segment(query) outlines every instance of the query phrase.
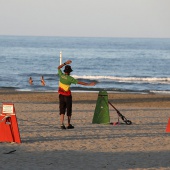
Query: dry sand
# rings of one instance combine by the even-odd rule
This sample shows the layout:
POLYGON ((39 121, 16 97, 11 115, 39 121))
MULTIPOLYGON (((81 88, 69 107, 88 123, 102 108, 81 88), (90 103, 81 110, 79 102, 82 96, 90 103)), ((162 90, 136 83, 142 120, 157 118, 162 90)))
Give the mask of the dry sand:
MULTIPOLYGON (((30 170, 65 170, 80 169, 84 170, 103 169, 113 170, 124 169, 131 169, 135 170, 148 169, 170 169, 170 133, 166 133, 165 131, 170 115, 170 95, 150 94, 136 94, 108 93, 109 100, 124 116, 132 121, 133 125, 125 125, 123 124, 115 126, 111 125, 92 124, 92 120, 96 104, 98 93, 77 93, 73 92, 73 110, 72 123, 76 129, 68 130, 60 130, 60 126, 58 110, 59 106, 58 101, 58 92, 49 93, 37 92, 20 92, 5 90, 0 90, 0 102, 13 102, 15 107, 22 144, 10 143, 0 143, 0 169, 5 170, 12 169, 23 170, 27 169, 30 170), (17 150, 10 154, 4 154, 12 150, 17 150)), ((110 118, 112 122, 117 122, 117 114, 113 108, 109 106, 110 118)))

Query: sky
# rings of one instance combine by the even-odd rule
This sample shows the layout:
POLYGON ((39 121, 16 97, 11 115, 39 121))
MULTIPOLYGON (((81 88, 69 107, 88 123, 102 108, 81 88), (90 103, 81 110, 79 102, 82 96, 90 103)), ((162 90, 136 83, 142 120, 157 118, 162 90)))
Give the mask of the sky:
POLYGON ((170 0, 0 0, 0 35, 15 35, 38 36, 62 36, 85 37, 133 37, 156 38, 170 38, 170 0))

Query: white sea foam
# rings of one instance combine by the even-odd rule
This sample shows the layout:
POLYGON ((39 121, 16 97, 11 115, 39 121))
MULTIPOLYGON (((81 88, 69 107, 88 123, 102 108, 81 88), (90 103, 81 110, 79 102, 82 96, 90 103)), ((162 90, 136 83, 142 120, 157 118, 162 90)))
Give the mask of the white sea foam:
POLYGON ((166 84, 170 84, 170 77, 161 77, 163 78, 159 77, 161 78, 153 77, 155 78, 147 77, 123 77, 107 76, 85 76, 87 75, 81 76, 73 75, 73 77, 81 79, 99 80, 112 80, 118 82, 134 82, 138 83, 136 82, 143 83, 153 83, 166 84))
POLYGON ((163 94, 168 94, 169 96, 170 92, 170 91, 157 91, 153 90, 149 92, 152 92, 150 93, 163 94))

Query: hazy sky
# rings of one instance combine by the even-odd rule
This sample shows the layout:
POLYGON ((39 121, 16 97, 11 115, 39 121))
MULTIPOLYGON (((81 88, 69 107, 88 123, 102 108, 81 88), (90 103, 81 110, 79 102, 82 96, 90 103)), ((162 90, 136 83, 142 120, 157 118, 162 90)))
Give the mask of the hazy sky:
POLYGON ((72 36, 105 37, 155 37, 170 38, 170 0, 0 0, 0 35, 23 35, 58 36, 72 36))

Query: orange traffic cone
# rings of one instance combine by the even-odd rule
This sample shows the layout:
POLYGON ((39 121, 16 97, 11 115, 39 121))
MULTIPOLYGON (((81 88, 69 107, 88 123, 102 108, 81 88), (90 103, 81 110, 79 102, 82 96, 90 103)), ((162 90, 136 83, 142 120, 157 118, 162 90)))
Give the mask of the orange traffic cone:
POLYGON ((170 118, 169 118, 166 130, 166 132, 170 132, 170 118))

